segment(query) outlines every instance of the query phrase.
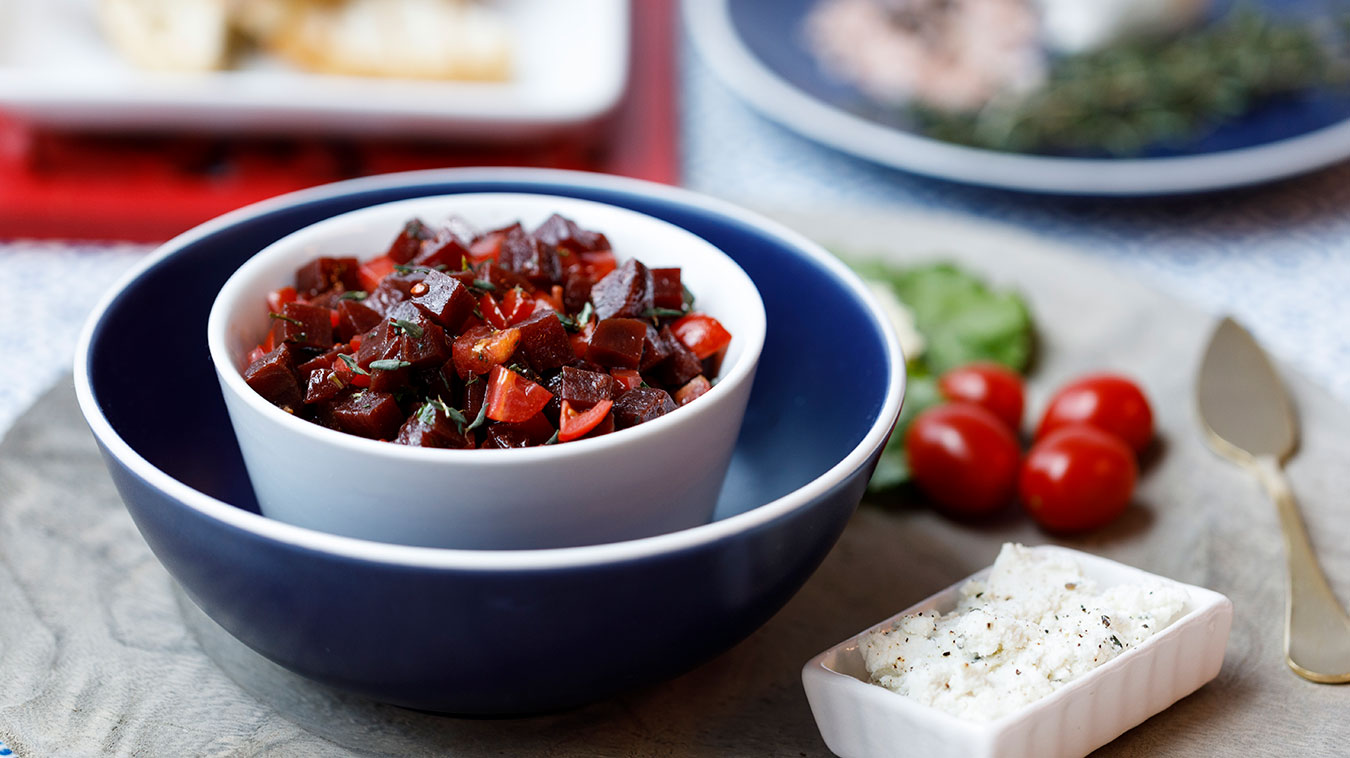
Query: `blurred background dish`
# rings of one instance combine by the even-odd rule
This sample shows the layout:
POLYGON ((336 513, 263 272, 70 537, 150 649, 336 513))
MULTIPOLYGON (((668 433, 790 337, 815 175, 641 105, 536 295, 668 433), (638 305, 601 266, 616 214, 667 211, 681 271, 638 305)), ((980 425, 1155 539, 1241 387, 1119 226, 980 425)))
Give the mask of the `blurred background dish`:
POLYGON ((1115 18, 1114 26, 1085 28, 1060 4, 1042 1, 1036 5, 1055 28, 1036 29, 1038 15, 1029 3, 929 3, 918 0, 791 0, 770 5, 743 0, 687 0, 683 6, 690 33, 701 55, 740 96, 770 118, 816 141, 879 163, 931 176, 1009 189, 1070 194, 1141 195, 1202 191, 1272 180, 1324 166, 1350 155, 1350 92, 1338 81, 1342 39, 1334 32, 1336 6, 1320 0, 1252 3, 1247 10, 1222 1, 1207 9, 1195 3, 1175 4, 1176 17, 1102 1, 1098 18, 1115 18), (1099 126, 1091 117, 1093 106, 1109 107, 1108 88, 1114 97, 1136 89, 1140 104, 1127 111, 1156 115, 1099 126), (1067 108, 1075 109, 1070 137, 1043 124, 1067 108), (1042 144, 1024 140, 1030 110, 1051 139, 1042 144), (1193 78, 1187 66, 1213 60, 1227 69, 1193 78), (903 74, 927 68, 942 72, 945 85, 934 88, 930 77, 903 74), (1066 59, 1041 48, 1043 39, 1082 56, 1066 59), (1214 96, 1198 111, 1183 109, 1199 95, 1214 96), (1207 10, 1206 17, 1177 35, 1174 29, 1207 10), (1087 149, 1078 141, 1084 132, 1099 142, 1087 149), (892 63, 871 60, 862 47, 892 63), (953 9, 982 8, 961 16, 953 9), (841 39, 863 40, 859 45, 841 44, 841 39), (1157 32, 1141 39, 1142 27, 1157 32))
POLYGON ((578 0, 564 4, 538 0, 504 0, 488 4, 435 0, 353 0, 346 2, 227 3, 223 0, 156 2, 152 0, 12 0, 0 12, 0 107, 44 125, 149 130, 180 128, 211 132, 316 133, 518 139, 582 125, 604 116, 617 105, 628 79, 629 15, 625 0, 578 0), (251 29, 254 43, 240 46, 231 43, 240 27, 251 29), (429 33, 447 42, 424 54, 429 33), (256 9, 232 18, 230 8, 256 9), (559 30, 566 30, 565 45, 560 45, 559 30))

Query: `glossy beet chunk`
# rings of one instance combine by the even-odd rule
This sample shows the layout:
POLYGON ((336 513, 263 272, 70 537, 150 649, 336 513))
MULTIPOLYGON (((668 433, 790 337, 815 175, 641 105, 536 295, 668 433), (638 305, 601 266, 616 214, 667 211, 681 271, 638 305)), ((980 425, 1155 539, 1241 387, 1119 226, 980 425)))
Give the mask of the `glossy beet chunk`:
POLYGON ((672 387, 680 387, 703 372, 703 362, 688 348, 676 338, 668 326, 661 329, 661 336, 669 351, 667 358, 653 368, 653 373, 662 384, 672 387))
POLYGON ((331 411, 331 417, 341 430, 355 435, 373 439, 393 439, 397 434, 404 420, 404 415, 392 394, 376 391, 357 392, 334 405, 331 411))
POLYGON ((431 268, 443 267, 448 271, 459 271, 463 266, 468 254, 468 241, 462 238, 451 228, 440 228, 435 231, 433 238, 423 241, 419 254, 412 260, 415 265, 431 268))
POLYGON ((440 367, 450 358, 450 351, 447 346, 445 330, 436 324, 427 321, 416 324, 416 329, 402 329, 399 339, 397 359, 406 362, 417 368, 440 367))
POLYGON ((355 258, 347 257, 341 258, 321 257, 297 269, 296 278, 296 289, 300 295, 310 298, 330 290, 355 290, 360 288, 358 275, 359 261, 355 258))
POLYGON ((285 304, 282 313, 274 316, 278 340, 300 346, 326 349, 333 344, 332 316, 328 309, 304 303, 293 302, 285 304))
POLYGON ((416 409, 401 426, 394 441, 399 444, 421 447, 461 449, 475 447, 472 435, 464 432, 462 426, 448 416, 434 404, 423 404, 416 409))
POLYGON ((367 332, 381 321, 381 315, 362 303, 352 299, 345 299, 338 302, 336 308, 338 315, 338 323, 334 330, 337 338, 345 342, 350 341, 353 336, 367 332))
POLYGON ((616 317, 643 318, 653 308, 652 277, 649 269, 636 259, 629 259, 593 285, 591 292, 591 300, 598 318, 605 319, 616 317))
POLYGON ((573 221, 555 213, 548 218, 533 232, 533 236, 546 246, 553 248, 561 248, 572 253, 591 252, 610 249, 610 245, 604 234, 582 229, 573 221))
POLYGON ((498 260, 502 268, 512 271, 528 280, 534 285, 546 287, 561 280, 561 265, 555 248, 542 244, 518 226, 510 229, 503 241, 498 260))
POLYGON ((651 270, 653 285, 653 307, 676 310, 681 310, 684 305, 684 297, 681 279, 681 268, 657 268, 651 270))
POLYGON ((565 400, 575 407, 582 408, 589 408, 603 400, 612 399, 616 393, 617 385, 613 377, 605 373, 594 372, 571 367, 564 367, 559 374, 555 392, 559 400, 565 400))
POLYGON ((524 353, 532 369, 539 373, 551 371, 570 363, 575 357, 567 332, 556 314, 548 309, 540 309, 516 327, 520 333, 520 348, 524 353))
POLYGON ((616 428, 623 429, 647 422, 676 410, 677 406, 669 394, 664 390, 646 387, 639 387, 627 391, 614 401, 612 412, 616 428))
POLYGON ((346 383, 330 368, 316 368, 309 372, 308 381, 303 402, 307 405, 331 401, 346 387, 346 383))
POLYGON ((591 339, 587 354, 588 359, 603 366, 613 368, 638 368, 641 362, 642 351, 647 332, 647 323, 638 319, 624 318, 608 318, 599 322, 591 339))
POLYGON ((300 407, 303 401, 303 394, 293 370, 294 360, 294 350, 288 344, 282 344, 253 362, 245 370, 243 376, 247 384, 269 402, 291 412, 300 407))
POLYGON ((459 280, 438 271, 433 270, 425 273, 424 279, 411 287, 409 291, 411 302, 438 324, 448 329, 456 330, 473 311, 475 304, 474 295, 459 280))
POLYGON ((405 264, 413 260, 421 251, 424 241, 433 238, 434 232, 418 219, 412 219, 406 223, 400 233, 392 243, 386 254, 395 264, 405 264))

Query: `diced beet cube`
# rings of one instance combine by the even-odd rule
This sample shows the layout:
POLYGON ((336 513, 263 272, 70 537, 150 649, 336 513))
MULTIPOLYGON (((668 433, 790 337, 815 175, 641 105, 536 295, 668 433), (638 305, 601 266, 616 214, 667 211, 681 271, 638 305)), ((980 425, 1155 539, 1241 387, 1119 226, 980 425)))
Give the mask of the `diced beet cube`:
POLYGON ((363 337, 361 345, 355 356, 357 363, 366 370, 373 361, 397 359, 401 333, 391 321, 382 321, 380 325, 367 332, 363 337))
POLYGON ((684 297, 681 282, 681 268, 657 268, 651 270, 653 286, 653 307, 678 310, 682 309, 684 304, 684 297))
POLYGON ((533 236, 549 247, 561 248, 574 252, 587 252, 610 249, 609 243, 603 234, 582 229, 571 220, 555 213, 547 219, 533 232, 533 236))
POLYGON ((433 238, 434 232, 418 219, 408 221, 393 242, 386 255, 397 264, 404 264, 414 259, 422 249, 423 241, 433 238))
POLYGON ((243 373, 244 380, 266 400, 279 407, 292 412, 301 406, 303 399, 301 388, 293 371, 293 351, 289 345, 283 344, 262 356, 248 366, 243 373))
POLYGON ((296 288, 301 296, 311 297, 332 289, 351 290, 360 289, 358 274, 359 262, 356 258, 349 257, 339 258, 321 257, 297 269, 296 275, 296 288))
POLYGON ((613 403, 612 413, 616 427, 622 429, 652 420, 676 409, 676 405, 668 393, 661 389, 638 387, 621 394, 613 403))
POLYGON ((367 332, 381 321, 381 315, 361 302, 350 300, 339 300, 336 309, 338 313, 338 324, 335 330, 338 338, 344 342, 350 341, 353 336, 367 332))
POLYGON ((653 369, 653 373, 662 384, 671 387, 681 387, 696 376, 703 373, 703 362, 698 359, 696 355, 679 341, 667 326, 662 328, 661 335, 670 348, 670 355, 653 369))
POLYGON ((653 306, 653 282, 650 270, 636 259, 629 259, 593 285, 591 292, 591 298, 597 317, 602 320, 615 317, 642 318, 653 306))
POLYGON ((639 368, 647 326, 646 321, 630 318, 608 318, 597 322, 587 353, 587 358, 603 366, 623 368, 639 368))
POLYGON ((411 385, 411 367, 405 367, 393 369, 384 369, 372 367, 369 372, 370 376, 370 382, 369 389, 376 392, 385 393, 394 393, 411 385))
POLYGON ((320 353, 305 357, 296 367, 296 373, 298 377, 308 377, 315 369, 331 367, 334 360, 338 354, 345 351, 347 346, 342 344, 320 353))
POLYGON ((528 293, 533 293, 536 288, 527 278, 505 267, 496 260, 483 262, 478 269, 475 281, 487 281, 495 287, 494 293, 503 294, 509 290, 518 287, 528 293))
POLYGON ((520 345, 530 365, 536 372, 543 373, 563 366, 576 358, 566 331, 558 317, 553 311, 541 309, 516 327, 520 333, 520 345))
POLYGON ((487 428, 484 437, 482 448, 489 449, 509 449, 529 447, 533 445, 528 435, 511 424, 505 424, 497 423, 487 428))
POLYGON ((331 368, 316 368, 310 372, 304 399, 304 404, 311 404, 329 401, 336 397, 347 385, 337 376, 331 368))
POLYGON ((706 377, 700 374, 685 384, 675 393, 673 398, 677 405, 682 406, 686 405, 704 394, 710 390, 712 385, 706 377))
POLYGON ((550 246, 546 246, 517 226, 510 230, 503 241, 498 262, 503 269, 509 270, 527 279, 537 286, 547 287, 560 281, 562 273, 561 266, 556 250, 550 246))
POLYGON ((456 271, 461 269, 468 254, 467 241, 461 238, 450 228, 437 229, 433 237, 423 242, 420 252, 414 260, 415 264, 433 269, 442 266, 449 271, 456 271))
POLYGON ((277 317, 280 340, 300 346, 305 346, 326 349, 333 344, 331 313, 329 309, 298 302, 290 302, 283 307, 283 313, 277 317))
POLYGON ((502 447, 513 447, 541 445, 552 437, 556 429, 546 416, 541 412, 523 422, 515 423, 498 422, 489 426, 485 435, 485 442, 493 443, 494 437, 501 438, 504 442, 515 443, 522 440, 525 445, 515 444, 498 444, 502 447))
POLYGON ((362 303, 383 316, 387 315, 396 306, 410 297, 409 293, 412 287, 425 278, 425 272, 418 270, 404 273, 396 271, 386 276, 369 296, 362 303))
POLYGON ((577 313, 582 310, 589 299, 594 282, 586 273, 580 270, 573 270, 566 274, 563 286, 563 300, 564 306, 569 313, 577 313))
POLYGON ((367 391, 354 394, 334 405, 332 409, 332 418, 342 431, 373 439, 394 439, 404 420, 403 414, 397 402, 391 394, 375 391, 367 391))
POLYGON ((574 407, 583 409, 591 407, 603 400, 612 399, 616 390, 616 381, 608 374, 582 370, 570 367, 563 367, 557 376, 561 379, 555 393, 574 407))
MULTIPOLYGON (((476 420, 485 404, 488 383, 480 378, 478 380, 464 385, 463 399, 464 413, 470 423, 476 420)), ((448 364, 444 370, 449 371, 453 370, 453 366, 448 364)))
MULTIPOLYGON (((648 323, 639 367, 640 371, 647 371, 664 361, 671 355, 672 349, 670 343, 667 339, 668 329, 659 333, 655 327, 648 323)), ((670 340, 675 339, 670 334, 670 340)))
POLYGON ((411 301, 433 320, 447 329, 457 330, 468 315, 472 314, 475 304, 475 298, 468 288, 455 278, 434 270, 426 272, 424 279, 410 288, 411 301))
POLYGON ((702 373, 708 377, 716 377, 720 374, 720 370, 727 351, 723 350, 706 357, 702 361, 703 368, 702 373))
POLYGON ((400 338, 397 356, 399 360, 409 362, 415 368, 438 367, 444 364, 451 356, 446 344, 445 331, 433 323, 427 322, 420 325, 420 336, 404 332, 400 338))
POLYGON ((464 433, 459 425, 434 406, 423 405, 414 411, 401 427, 395 439, 395 443, 413 446, 460 449, 474 447, 472 436, 464 433))

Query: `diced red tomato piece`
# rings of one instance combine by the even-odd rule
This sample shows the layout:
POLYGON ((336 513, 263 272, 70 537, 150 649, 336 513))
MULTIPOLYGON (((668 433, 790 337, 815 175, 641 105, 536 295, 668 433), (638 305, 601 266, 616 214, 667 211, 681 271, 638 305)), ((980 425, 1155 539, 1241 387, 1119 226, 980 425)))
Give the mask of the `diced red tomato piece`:
POLYGON ((297 291, 294 287, 286 286, 272 292, 267 295, 267 302, 270 313, 281 313, 286 304, 297 300, 297 291))
POLYGON ((638 370, 633 369, 615 368, 610 371, 611 376, 617 381, 620 386, 620 394, 640 386, 643 380, 638 370))
POLYGON ((363 289, 367 292, 373 292, 384 278, 394 271, 395 261, 387 255, 373 259, 361 264, 358 270, 358 278, 363 289))
POLYGON ((683 406, 703 395, 710 390, 712 386, 708 379, 704 375, 699 374, 677 390, 673 397, 677 405, 683 406))
POLYGON ((370 385, 371 377, 367 374, 358 373, 340 357, 334 357, 332 365, 333 374, 340 379, 346 385, 350 385, 359 388, 368 388, 370 385))
POLYGON ((552 397, 552 393, 540 385, 510 370, 498 365, 493 367, 489 381, 486 399, 487 407, 486 416, 492 420, 510 423, 520 423, 528 420, 536 414, 542 411, 552 397))
POLYGON ((599 426, 611 409, 612 401, 608 399, 604 399, 585 411, 578 411, 572 408, 568 401, 563 401, 561 407, 558 441, 563 442, 575 440, 585 436, 599 426))
POLYGON ((263 350, 261 346, 256 347, 248 354, 247 359, 246 366, 252 365, 266 355, 266 351, 263 350))
POLYGON ((526 295, 521 288, 511 288, 502 299, 500 305, 501 312, 508 325, 516 325, 526 320, 533 312, 535 308, 535 300, 526 295))
POLYGON ((469 330, 456 339, 453 345, 452 355, 455 366, 460 376, 466 378, 473 374, 486 374, 495 366, 502 364, 509 360, 520 341, 520 330, 513 328, 499 331, 483 326, 469 330))
POLYGON ((275 339, 275 330, 270 328, 264 340, 259 347, 264 353, 272 351, 276 346, 275 339))
POLYGON ((614 254, 611 250, 594 252, 580 252, 578 256, 583 266, 593 281, 598 281, 617 267, 617 263, 614 254))
POLYGON ((679 340, 683 344, 701 360, 713 355, 726 348, 731 340, 731 335, 715 318, 698 312, 689 314, 674 322, 671 326, 672 331, 679 340))
POLYGON ((506 231, 498 231, 486 235, 471 244, 469 250, 469 256, 472 262, 476 264, 488 260, 497 260, 500 254, 503 242, 506 236, 506 231))
POLYGON ((337 310, 330 310, 330 318, 332 327, 335 329, 339 326, 340 320, 340 315, 337 310))
POLYGON ((363 335, 357 334, 352 337, 349 341, 350 350, 353 354, 360 349, 363 339, 363 335))
POLYGON ((503 313, 497 301, 491 293, 485 293, 478 299, 478 307, 485 321, 497 329, 505 329, 509 324, 507 318, 503 313))
POLYGON ((533 293, 533 305, 531 309, 532 312, 540 307, 548 308, 559 313, 565 313, 565 309, 563 303, 563 287, 556 285, 552 287, 550 292, 546 293, 541 289, 533 293))
POLYGON ((577 331, 568 335, 569 340, 572 346, 575 355, 581 356, 585 356, 596 327, 596 321, 593 317, 577 331))

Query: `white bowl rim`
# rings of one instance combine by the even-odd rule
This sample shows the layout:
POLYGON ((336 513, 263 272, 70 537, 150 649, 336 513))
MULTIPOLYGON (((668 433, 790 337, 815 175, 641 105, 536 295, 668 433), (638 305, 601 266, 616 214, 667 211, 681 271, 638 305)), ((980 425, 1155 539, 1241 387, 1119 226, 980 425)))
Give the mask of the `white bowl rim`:
MULTIPOLYGON (((539 198, 539 193, 513 192, 476 192, 421 196, 367 206, 333 216, 297 230, 261 249, 232 274, 214 300, 208 321, 207 338, 210 356, 217 371, 232 391, 253 413, 264 414, 272 422, 318 443, 382 459, 501 468, 575 457, 623 446, 664 432, 675 424, 697 423, 697 418, 723 410, 720 402, 707 405, 693 404, 646 423, 610 434, 558 445, 506 450, 467 450, 424 448, 390 444, 339 432, 285 413, 253 391, 231 359, 225 346, 229 324, 242 304, 237 300, 239 275, 264 256, 285 256, 296 243, 291 238, 315 233, 315 227, 343 220, 354 224, 366 216, 390 211, 393 206, 423 204, 450 198, 509 200, 522 197, 539 198), (227 306, 221 299, 228 294, 237 295, 227 306)), ((711 401, 721 398, 735 387, 752 381, 766 334, 766 316, 761 298, 753 281, 729 255, 699 236, 670 222, 619 206, 587 199, 559 197, 560 204, 597 206, 666 227, 695 239, 741 274, 744 282, 737 282, 737 296, 746 300, 747 328, 732 337, 743 341, 736 361, 727 365, 707 395, 711 401)))
POLYGON ((349 559, 416 568, 467 571, 527 571, 584 567, 644 559, 705 546, 731 534, 749 531, 790 513, 835 487, 885 443, 900 409, 907 378, 897 336, 861 279, 820 245, 778 223, 730 203, 684 189, 637 179, 577 171, 509 167, 436 169, 389 174, 354 179, 290 193, 255 203, 215 218, 164 243, 120 278, 102 297, 81 330, 75 353, 74 380, 78 403, 95 436, 119 462, 143 480, 201 514, 243 531, 294 546, 349 559), (845 457, 820 476, 788 494, 733 516, 676 532, 626 541, 576 547, 529 550, 470 550, 407 546, 340 536, 272 520, 199 492, 150 464, 117 434, 98 406, 89 379, 89 354, 99 319, 126 287, 148 270, 186 245, 259 215, 301 204, 357 193, 418 185, 459 182, 508 182, 573 186, 646 196, 715 213, 759 229, 762 233, 794 246, 837 276, 872 313, 884 339, 887 363, 896 368, 881 410, 865 436, 845 457))

